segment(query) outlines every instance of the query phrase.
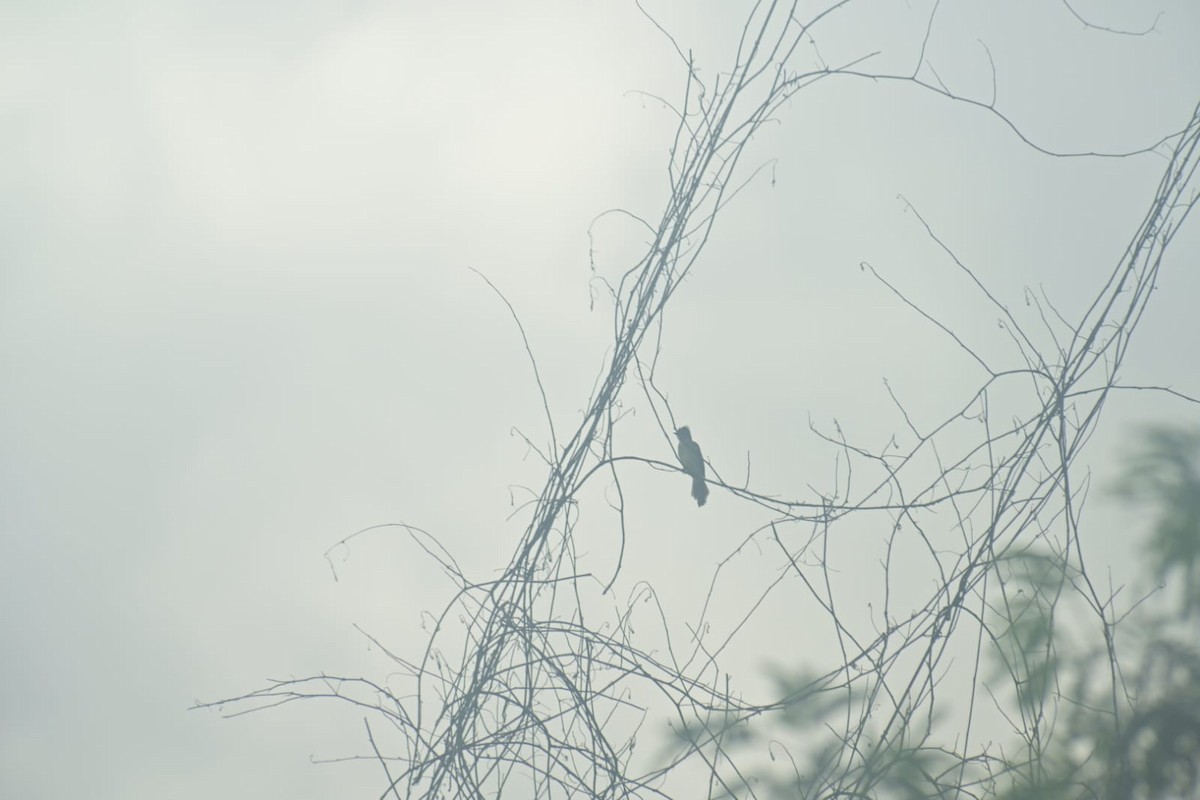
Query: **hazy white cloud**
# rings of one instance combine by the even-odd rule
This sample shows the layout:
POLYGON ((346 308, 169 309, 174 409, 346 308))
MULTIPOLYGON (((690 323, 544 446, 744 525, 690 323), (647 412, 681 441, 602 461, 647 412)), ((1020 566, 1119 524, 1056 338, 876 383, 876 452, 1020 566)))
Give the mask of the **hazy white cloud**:
MULTIPOLYGON (((401 650, 421 644, 419 611, 441 609, 449 586, 396 530, 377 532, 336 553, 337 583, 321 554, 342 536, 373 523, 403 521, 433 530, 476 576, 486 577, 505 563, 523 517, 507 518, 544 475, 512 428, 546 441, 540 398, 510 313, 469 266, 491 277, 518 309, 542 368, 557 425, 570 425, 586 401, 612 331, 607 304, 589 310, 589 245, 602 275, 617 276, 641 250, 646 233, 627 221, 606 218, 588 241, 591 219, 617 205, 652 219, 665 201, 671 114, 641 90, 677 101, 684 75, 674 51, 632 5, 446 3, 11 4, 0 15, 0 372, 1 522, 0 611, 8 678, 0 696, 0 795, 61 798, 86 781, 93 797, 316 797, 379 786, 372 767, 310 767, 308 759, 361 752, 361 722, 311 706, 229 723, 184 710, 190 702, 257 687, 267 675, 386 669, 349 624, 357 621, 401 650)), ((1074 314, 1117 258, 1157 182, 1160 158, 1053 160, 1030 151, 994 118, 905 88, 844 80, 801 92, 747 152, 747 168, 778 158, 724 213, 704 255, 669 312, 660 377, 711 459, 733 480, 745 470, 783 494, 828 484, 833 457, 808 436, 809 417, 881 443, 903 424, 889 409, 883 377, 923 420, 944 412, 972 365, 858 267, 868 260, 998 359, 1009 344, 897 195, 908 198, 1016 312, 1030 318, 1022 287, 1039 287, 1074 314)), ((1085 28, 1063 11, 964 4, 940 12, 927 56, 955 91, 988 96, 993 55, 1000 107, 1050 148, 1130 150, 1185 122, 1194 98, 1196 9, 1175 2, 1149 38, 1114 37, 1085 28)), ((691 615, 712 571, 754 524, 719 494, 681 531, 674 499, 689 503, 683 477, 650 471, 625 487, 632 514, 621 596, 639 579, 655 583, 670 611, 691 615)), ((1197 285, 1195 230, 1180 236, 1127 377, 1197 392, 1196 364, 1181 359, 1197 285)), ((866 4, 807 58, 836 62, 882 46, 886 65, 915 60, 925 17, 905 4, 866 4)), ((653 9, 713 81, 732 53, 731 8, 700 13, 687 4, 653 9)), ((750 547, 721 576, 727 623, 743 611, 768 562, 750 547)), ((581 550, 598 575, 613 569, 618 544, 600 511, 580 529, 581 550)), ((628 418, 627 447, 669 458, 647 414, 628 418)), ((1112 409, 1120 419, 1180 410, 1140 398, 1112 409)), ((776 654, 763 650, 733 660, 748 682, 776 654)), ((597 481, 586 501, 598 510, 609 487, 597 481)), ((1111 2, 1095 14, 1130 13, 1111 2)))

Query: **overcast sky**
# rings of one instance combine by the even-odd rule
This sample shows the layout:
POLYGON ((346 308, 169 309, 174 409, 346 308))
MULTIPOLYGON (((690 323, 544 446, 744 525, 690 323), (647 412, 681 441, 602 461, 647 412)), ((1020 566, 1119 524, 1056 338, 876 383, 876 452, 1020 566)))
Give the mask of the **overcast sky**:
MULTIPOLYGON (((441 610, 453 587, 397 533, 361 537, 326 561, 327 548, 364 525, 402 521, 435 533, 471 575, 483 579, 506 565, 526 519, 511 512, 545 476, 514 429, 545 442, 541 404, 510 312, 472 268, 503 290, 529 333, 558 426, 577 422, 611 343, 611 308, 592 299, 590 251, 601 275, 617 275, 640 255, 646 237, 634 224, 595 216, 617 206, 654 220, 667 199, 667 153, 676 123, 655 96, 677 102, 685 82, 675 50, 630 2, 80 2, 0 5, 0 501, 0 675, 0 796, 18 798, 374 797, 382 783, 375 764, 312 765, 311 761, 365 753, 360 715, 312 703, 233 720, 187 707, 256 688, 270 677, 388 672, 352 623, 409 655, 424 644, 420 612, 441 610)), ((961 353, 858 268, 866 260, 996 358, 1014 357, 994 318, 923 230, 906 199, 1002 299, 1024 312, 1024 286, 1042 287, 1069 319, 1081 314, 1140 222, 1164 167, 1161 156, 1055 159, 1032 150, 996 117, 903 85, 830 80, 798 94, 751 145, 743 167, 769 166, 727 209, 668 313, 659 382, 721 472, 741 477, 750 453, 760 492, 796 496, 829 484, 830 458, 807 429, 833 422, 880 446, 901 427, 883 379, 928 423, 953 410, 972 379, 961 353)), ((1200 6, 1190 0, 1071 2, 1095 25, 1153 32, 1136 38, 1087 28, 1058 2, 943 2, 925 56, 954 92, 989 100, 993 60, 998 107, 1040 146, 1057 152, 1138 151, 1184 125, 1200 96, 1200 6)), ((716 491, 703 511, 691 506, 684 476, 647 470, 623 475, 632 524, 618 596, 646 580, 681 617, 694 612, 716 565, 762 521, 760 512, 716 491)), ((1123 378, 1200 395, 1199 240, 1195 218, 1173 245, 1123 378)), ((862 0, 818 37, 819 55, 832 64, 878 50, 872 69, 911 69, 926 31, 928 0, 862 0)), ((731 66, 743 3, 646 2, 708 77, 731 66)), ((1194 406, 1140 394, 1116 398, 1084 458, 1103 486, 1133 421, 1198 421, 1194 406)), ((612 572, 616 544, 607 516, 591 519, 580 558, 599 575, 612 572)), ((1121 512, 1096 493, 1114 528, 1096 527, 1096 569, 1122 568, 1121 512)), ((648 414, 634 417, 621 444, 627 453, 671 460, 648 414)), ((763 578, 750 561, 727 588, 733 598, 763 578)), ((773 662, 750 646, 747 666, 773 662)))

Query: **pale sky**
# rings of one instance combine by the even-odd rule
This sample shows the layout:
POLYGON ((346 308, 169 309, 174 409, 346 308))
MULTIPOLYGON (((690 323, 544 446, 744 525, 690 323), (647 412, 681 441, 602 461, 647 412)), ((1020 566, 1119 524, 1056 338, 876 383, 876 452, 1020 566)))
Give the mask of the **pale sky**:
MULTIPOLYGON (((667 154, 676 123, 656 96, 678 103, 685 75, 673 48, 631 2, 80 2, 9 2, 0 7, 0 470, 0 648, 0 797, 24 798, 376 797, 384 785, 377 764, 311 764, 367 752, 360 713, 314 702, 232 720, 188 706, 256 689, 269 677, 389 672, 352 624, 411 656, 425 645, 421 613, 441 611, 454 587, 398 533, 375 533, 336 553, 337 581, 323 553, 350 532, 375 523, 404 522, 434 533, 470 574, 483 580, 506 565, 526 519, 512 512, 545 477, 514 428, 545 442, 541 402, 510 312, 472 268, 485 274, 516 308, 538 359, 556 426, 570 431, 605 360, 612 329, 609 305, 591 301, 590 249, 602 275, 616 276, 642 253, 644 232, 614 215, 588 228, 599 213, 619 207, 655 221, 667 198, 667 154)), ((1023 287, 1042 287, 1069 319, 1083 312, 1141 220, 1164 168, 1161 156, 1053 159, 1030 148, 996 117, 906 85, 832 79, 799 93, 749 147, 740 175, 768 166, 729 206, 668 312, 658 381, 722 475, 740 479, 750 454, 759 491, 797 497, 830 484, 832 457, 808 432, 809 420, 881 445, 902 427, 883 380, 928 424, 953 411, 976 379, 963 355, 858 267, 865 260, 997 360, 1012 356, 994 318, 925 233, 903 196, 1014 313, 1028 314, 1023 287)), ((987 101, 993 60, 998 107, 1040 146, 1056 152, 1136 151, 1183 127, 1200 97, 1200 6, 1189 0, 1071 3, 1099 26, 1155 30, 1137 38, 1087 28, 1058 2, 942 3, 925 56, 954 92, 987 101)), ((719 489, 697 510, 681 475, 639 469, 622 475, 631 522, 618 598, 648 581, 680 621, 696 613, 714 570, 764 519, 719 489)), ((1122 375, 1199 396, 1200 233, 1194 218, 1173 246, 1122 375)), ((928 0, 861 0, 818 35, 819 56, 834 64, 880 49, 872 70, 911 70, 926 30, 928 0)), ((645 2, 708 78, 730 67, 745 3, 645 2)), ((1200 422, 1196 407, 1143 393, 1116 397, 1083 459, 1103 487, 1133 421, 1200 422)), ((617 546, 599 483, 585 500, 581 561, 597 574, 611 575, 617 546)), ((1095 491, 1096 570, 1128 575, 1127 517, 1095 491)), ((730 663, 743 674, 805 655, 771 650, 785 617, 767 612, 730 663)), ((631 383, 626 453, 672 460, 631 383)), ((731 609, 778 566, 757 550, 722 579, 731 609)))

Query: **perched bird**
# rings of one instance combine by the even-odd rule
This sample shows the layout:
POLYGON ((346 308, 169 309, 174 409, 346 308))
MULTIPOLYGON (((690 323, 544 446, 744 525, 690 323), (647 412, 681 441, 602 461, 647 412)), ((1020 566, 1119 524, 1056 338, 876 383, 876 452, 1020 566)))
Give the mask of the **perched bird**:
POLYGON ((697 502, 698 506, 704 506, 709 492, 705 479, 705 466, 700 447, 692 438, 690 430, 686 425, 674 431, 679 440, 677 454, 684 472, 692 477, 692 496, 697 502))

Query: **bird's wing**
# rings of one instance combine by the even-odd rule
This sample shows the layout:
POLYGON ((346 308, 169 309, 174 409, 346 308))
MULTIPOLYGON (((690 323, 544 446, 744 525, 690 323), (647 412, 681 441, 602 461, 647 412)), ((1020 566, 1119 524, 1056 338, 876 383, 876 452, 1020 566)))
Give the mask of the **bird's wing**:
POLYGON ((680 442, 678 453, 679 458, 685 472, 691 475, 703 477, 704 473, 704 464, 699 445, 692 441, 680 442))

